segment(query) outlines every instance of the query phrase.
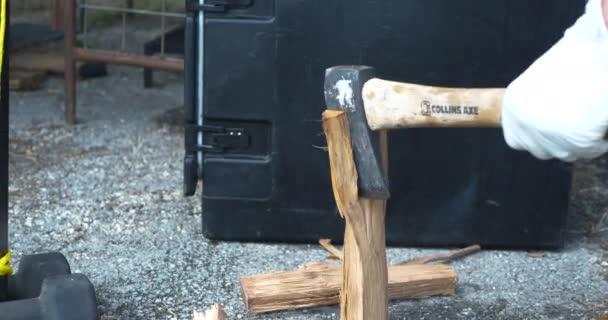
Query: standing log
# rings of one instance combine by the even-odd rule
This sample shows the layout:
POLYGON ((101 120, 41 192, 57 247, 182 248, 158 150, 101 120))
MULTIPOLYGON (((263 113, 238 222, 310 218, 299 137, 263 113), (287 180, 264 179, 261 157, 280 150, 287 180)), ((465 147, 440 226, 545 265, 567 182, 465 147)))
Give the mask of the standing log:
MULTIPOLYGON (((388 319, 388 294, 387 290, 388 274, 386 259, 385 234, 385 216, 386 200, 359 198, 357 183, 357 173, 353 155, 351 138, 347 116, 343 111, 328 110, 323 113, 323 126, 328 146, 330 162, 332 186, 338 209, 345 220, 344 259, 344 268, 341 295, 341 319, 350 320, 365 320, 369 319, 384 320, 388 319)), ((386 138, 383 142, 383 162, 386 163, 386 138)))

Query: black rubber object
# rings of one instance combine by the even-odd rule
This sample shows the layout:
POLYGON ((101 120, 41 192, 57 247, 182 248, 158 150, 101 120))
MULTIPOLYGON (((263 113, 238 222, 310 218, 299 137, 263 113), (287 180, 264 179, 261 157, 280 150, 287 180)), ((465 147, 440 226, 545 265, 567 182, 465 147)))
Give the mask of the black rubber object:
POLYGON ((28 299, 36 297, 40 294, 40 290, 43 280, 49 276, 62 275, 66 275, 71 273, 70 267, 65 257, 59 253, 46 253, 44 254, 30 255, 22 257, 19 264, 19 271, 9 278, 9 299, 13 300, 28 299))
POLYGON ((79 69, 79 76, 81 80, 89 79, 94 78, 103 77, 107 75, 107 64, 103 63, 83 63, 79 69))
POLYGON ((60 275, 50 276, 45 279, 42 284, 39 296, 31 299, 19 300, 5 302, 0 304, 0 317, 4 320, 94 320, 98 319, 97 308, 94 289, 90 282, 84 275, 76 274, 68 274, 66 275, 60 275))
POLYGON ((60 40, 64 36, 63 32, 51 30, 49 24, 37 24, 20 22, 18 23, 13 23, 10 27, 10 36, 12 40, 9 47, 11 52, 24 49, 43 44, 60 40))
MULTIPOLYGON (((202 210, 203 232, 209 239, 239 241, 279 241, 315 243, 321 238, 343 239, 343 223, 336 210, 331 188, 327 153, 320 119, 325 106, 323 88, 325 68, 338 65, 372 65, 384 79, 429 85, 472 88, 505 87, 556 42, 583 12, 586 0, 531 1, 527 0, 436 0, 420 1, 388 0, 379 1, 321 0, 294 1, 256 0, 249 8, 209 14, 206 23, 205 60, 187 64, 186 70, 196 70, 196 64, 204 62, 204 124, 247 129, 251 142, 248 148, 227 149, 220 153, 206 153, 203 167, 202 210)), ((426 246, 457 246, 478 243, 485 247, 536 248, 557 248, 563 246, 566 227, 572 174, 572 166, 556 161, 538 161, 528 154, 512 150, 505 144, 501 129, 414 129, 391 132, 389 136, 391 198, 388 203, 386 235, 389 245, 426 246)), ((196 41, 196 36, 185 40, 196 41)))
POLYGON ((19 265, 19 271, 8 279, 8 301, 0 303, 0 319, 7 320, 95 320, 99 318, 97 310, 97 301, 93 286, 85 275, 77 274, 71 274, 69 265, 64 256, 58 253, 47 253, 21 257, 19 265))
MULTIPOLYGON (((149 41, 144 44, 143 51, 144 55, 151 56, 162 52, 162 37, 165 36, 165 54, 182 55, 184 54, 184 48, 185 44, 184 39, 185 26, 180 25, 168 31, 163 35, 162 34, 149 41)), ((153 77, 153 69, 144 68, 143 74, 144 88, 152 88, 154 84, 153 77)))
POLYGON ((58 253, 49 253, 26 256, 22 257, 19 264, 19 271, 8 279, 8 291, 9 301, 0 303, 0 319, 7 320, 94 320, 99 318, 97 311, 97 302, 94 288, 86 276, 79 274, 71 274, 69 265, 64 256, 58 253))

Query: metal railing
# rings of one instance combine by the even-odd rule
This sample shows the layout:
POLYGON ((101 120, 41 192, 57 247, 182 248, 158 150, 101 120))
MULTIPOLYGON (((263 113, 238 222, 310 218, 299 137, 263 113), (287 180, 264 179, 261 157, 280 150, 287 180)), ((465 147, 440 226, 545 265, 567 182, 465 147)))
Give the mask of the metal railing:
POLYGON ((81 0, 79 4, 74 0, 53 0, 54 3, 61 2, 59 10, 55 10, 51 16, 63 20, 63 29, 65 33, 65 46, 64 50, 65 66, 64 76, 65 80, 65 119, 67 123, 72 124, 76 123, 76 92, 77 72, 76 68, 77 62, 84 62, 103 63, 177 72, 183 72, 184 68, 183 59, 167 57, 166 52, 166 46, 167 18, 180 18, 186 16, 181 12, 172 12, 167 9, 167 0, 161 0, 161 9, 133 8, 133 1, 127 0, 124 7, 102 4, 88 4, 81 0), (155 16, 160 18, 160 54, 155 56, 140 55, 127 52, 126 47, 127 42, 126 38, 128 18, 137 15, 155 16), (90 48, 87 39, 89 35, 89 11, 103 11, 121 15, 121 41, 120 50, 110 51, 90 48), (77 15, 79 11, 82 22, 81 35, 84 45, 81 47, 77 46, 77 15))

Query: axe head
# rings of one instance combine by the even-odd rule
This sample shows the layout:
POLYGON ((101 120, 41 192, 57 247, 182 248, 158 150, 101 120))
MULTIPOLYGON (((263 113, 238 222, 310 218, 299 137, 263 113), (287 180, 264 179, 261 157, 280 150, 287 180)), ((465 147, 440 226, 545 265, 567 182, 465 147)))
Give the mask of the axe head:
POLYGON ((369 80, 375 77, 375 69, 367 66, 337 66, 326 70, 324 91, 327 108, 333 110, 341 110, 347 113, 351 135, 353 152, 358 174, 358 187, 361 197, 376 199, 388 199, 390 194, 387 181, 383 172, 380 149, 380 141, 379 134, 370 129, 367 120, 362 93, 364 84, 369 80))

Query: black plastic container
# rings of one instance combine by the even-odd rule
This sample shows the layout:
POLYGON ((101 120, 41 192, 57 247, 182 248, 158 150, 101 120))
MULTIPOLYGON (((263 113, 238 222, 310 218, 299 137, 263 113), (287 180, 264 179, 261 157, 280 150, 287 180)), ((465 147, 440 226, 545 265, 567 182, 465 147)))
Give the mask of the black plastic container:
MULTIPOLYGON (((186 25, 186 122, 185 194, 193 195, 197 176, 203 179, 203 232, 208 238, 221 240, 311 242, 327 237, 340 241, 343 233, 343 224, 336 211, 330 184, 328 161, 320 120, 324 108, 323 91, 324 69, 335 65, 358 64, 374 66, 382 78, 431 85, 458 87, 504 87, 554 44, 583 12, 586 0, 531 1, 527 0, 463 1, 433 0, 418 1, 410 0, 357 1, 347 0, 244 0, 240 1, 208 1, 205 6, 189 0, 189 14, 186 25), (202 164, 196 160, 202 151, 202 164)), ((493 247, 558 248, 564 243, 572 168, 568 165, 554 161, 537 161, 527 154, 508 149, 500 129, 415 129, 390 133, 390 166, 391 194, 387 215, 387 239, 390 245, 425 246, 451 246, 475 243, 493 247)))

